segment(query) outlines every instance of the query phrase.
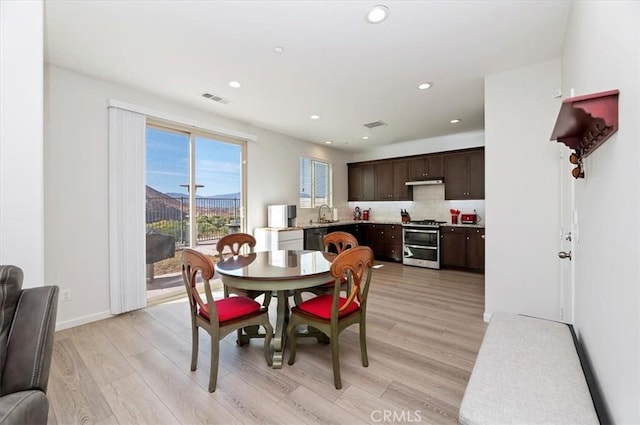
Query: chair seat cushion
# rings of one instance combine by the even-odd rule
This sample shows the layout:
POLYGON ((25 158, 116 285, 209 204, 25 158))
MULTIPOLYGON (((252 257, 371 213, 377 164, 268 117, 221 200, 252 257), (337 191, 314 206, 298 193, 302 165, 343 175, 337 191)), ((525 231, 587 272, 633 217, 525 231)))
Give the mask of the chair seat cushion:
MULTIPOLYGON (((259 311, 262 306, 256 301, 246 297, 238 297, 234 296, 234 297, 223 298, 215 301, 216 307, 218 314, 218 321, 220 323, 236 319, 249 314, 259 311)), ((200 308, 198 313, 205 319, 209 321, 208 304, 205 304, 206 309, 200 308)))
MULTIPOLYGON (((331 308, 333 299, 333 295, 321 295, 303 302, 295 308, 303 312, 316 316, 323 319, 328 320, 331 318, 331 308)), ((339 317, 342 317, 352 313, 359 309, 359 305, 354 301, 348 305, 348 306, 344 311, 340 312, 339 317)), ((339 297, 339 307, 342 307, 346 303, 347 299, 343 297, 339 297)))

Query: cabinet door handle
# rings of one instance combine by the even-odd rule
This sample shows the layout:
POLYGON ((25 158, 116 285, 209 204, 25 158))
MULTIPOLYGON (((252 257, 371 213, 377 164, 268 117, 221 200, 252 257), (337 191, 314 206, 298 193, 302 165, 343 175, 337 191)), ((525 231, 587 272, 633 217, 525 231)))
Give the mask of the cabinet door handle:
POLYGON ((480 236, 482 237, 480 238, 485 239, 485 235, 484 234, 480 236))

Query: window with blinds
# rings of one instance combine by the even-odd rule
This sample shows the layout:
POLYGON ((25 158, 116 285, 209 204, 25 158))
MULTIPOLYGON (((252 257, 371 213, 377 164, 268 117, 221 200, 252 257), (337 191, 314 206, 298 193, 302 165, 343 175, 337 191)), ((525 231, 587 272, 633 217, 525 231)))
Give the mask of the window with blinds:
POLYGON ((302 157, 300 160, 300 187, 299 202, 300 208, 311 208, 318 207, 323 204, 332 206, 332 165, 328 163, 308 158, 302 157))

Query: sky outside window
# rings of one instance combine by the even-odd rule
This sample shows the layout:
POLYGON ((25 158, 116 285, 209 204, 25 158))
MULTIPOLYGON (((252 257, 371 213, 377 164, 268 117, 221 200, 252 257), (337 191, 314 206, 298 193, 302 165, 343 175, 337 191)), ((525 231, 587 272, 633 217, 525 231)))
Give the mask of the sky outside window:
MULTIPOLYGON (((147 185, 163 193, 179 193, 187 195, 186 188, 180 186, 189 182, 189 134, 172 132, 149 127, 146 133, 147 185)), ((241 146, 217 141, 202 137, 196 137, 196 184, 205 186, 197 190, 197 196, 213 196, 227 194, 236 194, 240 193, 241 157, 241 146)))

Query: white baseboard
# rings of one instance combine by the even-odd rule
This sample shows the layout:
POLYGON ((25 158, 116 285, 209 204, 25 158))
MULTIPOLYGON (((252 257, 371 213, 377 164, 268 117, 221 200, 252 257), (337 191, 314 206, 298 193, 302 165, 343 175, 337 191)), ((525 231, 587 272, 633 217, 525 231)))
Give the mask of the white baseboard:
POLYGON ((492 313, 487 313, 485 312, 483 316, 483 320, 488 323, 488 321, 489 323, 492 315, 492 313))
POLYGON ((70 328, 101 320, 115 316, 109 312, 111 311, 105 311, 98 313, 94 314, 73 319, 68 321, 62 322, 57 322, 55 330, 58 331, 70 328))

